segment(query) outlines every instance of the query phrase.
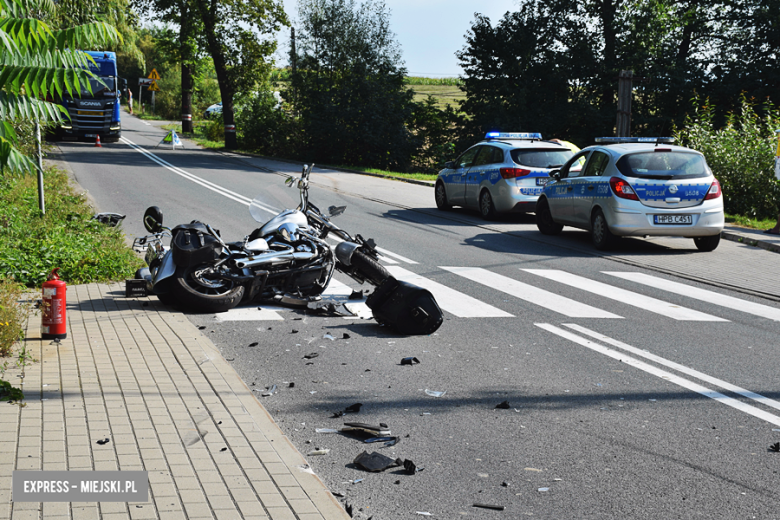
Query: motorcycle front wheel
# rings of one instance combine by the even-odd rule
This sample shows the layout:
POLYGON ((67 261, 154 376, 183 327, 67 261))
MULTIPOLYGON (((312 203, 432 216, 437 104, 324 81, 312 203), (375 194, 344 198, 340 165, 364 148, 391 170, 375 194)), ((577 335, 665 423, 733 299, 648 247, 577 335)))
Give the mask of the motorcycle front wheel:
POLYGON ((210 264, 203 265, 177 269, 171 284, 171 292, 176 298, 178 304, 196 312, 213 313, 225 312, 237 306, 242 300, 244 293, 244 286, 217 277, 212 273, 210 264))
POLYGON ((383 281, 391 276, 387 269, 372 258, 359 251, 355 251, 352 256, 350 262, 369 282, 376 286, 381 284, 383 281))

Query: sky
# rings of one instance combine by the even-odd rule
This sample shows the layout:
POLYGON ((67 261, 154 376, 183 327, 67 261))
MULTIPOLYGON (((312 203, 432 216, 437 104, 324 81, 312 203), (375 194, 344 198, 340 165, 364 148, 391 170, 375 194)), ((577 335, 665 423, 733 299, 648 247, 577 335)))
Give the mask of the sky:
MULTIPOLYGON (((465 36, 471 26, 475 12, 489 17, 494 25, 508 11, 516 11, 520 0, 484 0, 480 1, 468 0, 384 0, 391 13, 391 28, 401 46, 405 65, 410 76, 442 77, 456 77, 463 73, 454 52, 462 49, 465 44, 465 36)), ((283 0, 285 11, 294 22, 297 17, 297 0, 283 0)), ((289 36, 280 38, 280 48, 287 48, 289 36)))

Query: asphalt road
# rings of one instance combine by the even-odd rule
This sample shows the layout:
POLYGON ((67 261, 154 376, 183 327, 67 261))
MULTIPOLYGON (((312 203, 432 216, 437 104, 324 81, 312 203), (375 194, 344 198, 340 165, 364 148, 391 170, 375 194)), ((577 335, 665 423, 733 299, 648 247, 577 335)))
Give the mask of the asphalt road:
MULTIPOLYGON (((302 453, 323 447, 329 454, 306 456, 313 470, 360 515, 378 520, 409 518, 426 511, 439 518, 777 518, 780 456, 768 447, 780 439, 780 386, 776 353, 780 323, 777 276, 780 255, 724 242, 714 253, 697 253, 691 240, 624 240, 613 254, 595 254, 582 231, 566 231, 559 237, 542 237, 535 229, 533 216, 518 217, 487 225, 469 211, 437 212, 431 188, 315 169, 311 198, 318 206, 348 205, 337 223, 346 230, 373 238, 387 251, 384 264, 397 276, 418 276, 416 283, 431 287, 445 313, 445 323, 434 336, 402 337, 368 319, 349 319, 257 305, 222 315, 190 315, 190 319, 216 344, 302 453), (386 424, 398 441, 394 447, 363 443, 361 437, 316 432, 316 428, 336 428, 348 421, 386 424), (410 476, 398 467, 374 474, 360 470, 352 461, 364 450, 413 461, 422 471, 410 476), (361 412, 334 419, 332 414, 360 402, 361 412), (276 384, 279 390, 271 397, 259 397, 265 387, 276 384), (416 356, 421 363, 402 367, 402 357, 416 356), (504 506, 504 511, 475 508, 474 503, 504 506), (434 398, 425 390, 447 392, 434 398)), ((140 217, 149 204, 161 206, 168 226, 197 218, 219 228, 226 239, 239 240, 256 226, 246 207, 257 194, 271 212, 297 205, 297 191, 283 186, 284 175, 300 171, 298 165, 242 158, 208 151, 154 149, 165 132, 132 118, 124 123, 124 141, 96 148, 86 143, 63 143, 61 157, 101 210, 129 214, 123 226, 129 236, 144 234, 140 217)), ((362 289, 340 274, 335 278, 350 288, 362 289)))

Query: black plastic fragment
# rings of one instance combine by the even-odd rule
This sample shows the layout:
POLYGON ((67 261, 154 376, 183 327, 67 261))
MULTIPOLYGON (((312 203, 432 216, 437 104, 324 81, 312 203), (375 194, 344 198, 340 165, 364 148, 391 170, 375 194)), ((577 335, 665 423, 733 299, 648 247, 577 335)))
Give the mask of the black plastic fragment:
POLYGON ((366 443, 383 442, 388 442, 393 440, 397 440, 397 437, 372 437, 367 439, 366 439, 362 442, 366 443))
POLYGON ((350 339, 351 336, 349 334, 345 333, 343 333, 342 339, 350 339))
POLYGON ((97 443, 99 445, 104 445, 110 442, 110 439, 108 438, 104 438, 106 439, 98 440, 97 443))
POLYGON ((227 451, 227 447, 223 447, 220 451, 220 452, 224 452, 227 451))
POLYGON ((294 382, 290 382, 289 384, 289 388, 293 388, 295 387, 295 383, 294 382))
POLYGON ((410 460, 404 460, 403 463, 404 468, 406 473, 410 475, 415 475, 418 471, 418 470, 415 464, 410 460))
POLYGON ((340 412, 334 412, 331 418, 339 418, 344 416, 346 412, 342 411, 338 411, 340 412))
POLYGON ((315 358, 319 356, 319 353, 315 352, 314 352, 304 356, 303 359, 311 359, 315 358))
POLYGON ((504 401, 494 407, 497 409, 510 409, 511 407, 508 401, 504 401))
POLYGON ((346 495, 343 493, 335 491, 331 491, 331 493, 332 495, 337 497, 344 498, 346 495))
POLYGON ((295 334, 299 332, 297 329, 292 329, 291 332, 291 334, 295 334))
POLYGON ((361 468, 370 472, 379 472, 392 467, 396 467, 400 465, 398 460, 395 460, 376 452, 369 454, 365 451, 364 451, 356 457, 353 462, 361 468))
POLYGON ((402 359, 400 364, 403 365, 408 365, 419 364, 420 362, 418 358, 414 357, 407 357, 402 359))
POLYGON ((769 450, 775 452, 780 452, 780 442, 770 445, 769 450))
POLYGON ((349 406, 343 410, 347 413, 359 413, 360 410, 362 406, 362 403, 356 403, 354 404, 349 406))
POLYGON ((254 342, 250 344, 249 343, 248 347, 255 347, 260 343, 256 342, 254 342))
POLYGON ((206 326, 198 326, 198 330, 202 330, 206 329, 206 326))
POLYGON ((501 511, 505 510, 505 506, 493 505, 487 504, 475 503, 474 502, 473 507, 488 509, 501 511))

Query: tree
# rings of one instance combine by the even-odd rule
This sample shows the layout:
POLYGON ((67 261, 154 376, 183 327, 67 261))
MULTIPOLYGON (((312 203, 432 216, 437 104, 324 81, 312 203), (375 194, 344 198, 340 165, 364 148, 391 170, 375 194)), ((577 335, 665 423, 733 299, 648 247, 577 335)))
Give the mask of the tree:
POLYGON ((62 107, 45 100, 80 91, 80 85, 89 83, 88 79, 95 76, 87 69, 89 57, 76 49, 92 46, 118 44, 122 40, 115 28, 104 22, 94 22, 53 31, 43 20, 56 19, 58 9, 51 0, 0 0, 0 43, 2 47, 0 84, 0 175, 30 172, 39 169, 34 161, 17 150, 16 145, 18 137, 12 125, 16 121, 61 122, 68 115, 62 107))
POLYGON ((353 0, 303 0, 298 4, 301 27, 297 30, 295 70, 292 76, 292 86, 296 91, 295 107, 301 131, 299 155, 306 159, 335 164, 362 165, 407 170, 414 147, 413 137, 406 125, 412 114, 412 93, 404 87, 405 68, 402 64, 399 47, 389 26, 389 11, 381 0, 367 0, 359 5, 353 0))
POLYGON ((276 0, 195 0, 203 27, 208 50, 213 60, 222 97, 222 111, 225 128, 225 145, 228 149, 237 147, 237 139, 235 129, 234 98, 239 93, 250 93, 256 88, 257 84, 266 82, 272 66, 271 55, 276 51, 276 41, 267 37, 289 23, 280 2, 276 0))

